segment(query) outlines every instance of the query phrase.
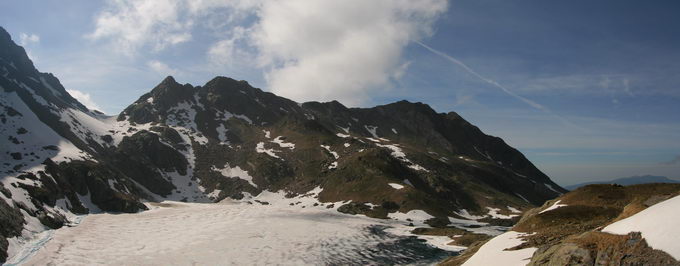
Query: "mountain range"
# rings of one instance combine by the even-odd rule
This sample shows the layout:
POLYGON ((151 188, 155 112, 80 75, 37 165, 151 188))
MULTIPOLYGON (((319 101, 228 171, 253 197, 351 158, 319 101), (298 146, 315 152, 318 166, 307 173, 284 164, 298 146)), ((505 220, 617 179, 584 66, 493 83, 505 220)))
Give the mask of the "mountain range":
POLYGON ((626 186, 627 185, 631 185, 653 183, 680 183, 680 181, 663 176, 643 175, 635 176, 621 178, 605 181, 597 181, 581 183, 568 186, 564 187, 566 189, 571 191, 584 186, 592 184, 617 184, 626 186))
POLYGON ((70 95, 55 75, 37 70, 23 48, 15 44, 7 32, 0 27, 0 136, 3 140, 0 150, 0 261, 4 261, 16 238, 69 224, 68 215, 102 212, 138 212, 147 209, 145 202, 175 201, 196 202, 217 202, 227 198, 238 200, 255 196, 265 191, 285 191, 292 196, 304 194, 318 187, 323 189, 317 199, 322 202, 346 202, 338 211, 385 219, 389 213, 422 210, 435 217, 460 217, 461 209, 472 215, 485 215, 493 208, 507 214, 535 207, 566 192, 532 164, 526 157, 499 138, 487 135, 455 112, 439 113, 426 104, 402 101, 370 108, 349 108, 336 101, 298 103, 251 86, 248 82, 225 77, 217 77, 200 86, 180 83, 169 76, 117 115, 113 117, 87 108, 70 95))

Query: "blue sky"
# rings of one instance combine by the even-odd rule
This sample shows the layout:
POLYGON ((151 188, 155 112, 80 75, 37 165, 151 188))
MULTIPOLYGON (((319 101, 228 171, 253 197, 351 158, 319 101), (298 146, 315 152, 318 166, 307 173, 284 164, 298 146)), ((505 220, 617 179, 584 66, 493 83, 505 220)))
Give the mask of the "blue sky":
POLYGON ((109 114, 116 114, 168 75, 173 75, 178 81, 200 85, 217 75, 247 80, 255 86, 298 101, 338 99, 349 106, 371 106, 403 99, 428 103, 439 112, 455 111, 489 134, 499 136, 518 149, 558 183, 565 185, 586 181, 652 173, 680 179, 680 18, 680 4, 676 1, 608 1, 404 0, 349 1, 185 0, 96 1, 74 0, 2 0, 0 4, 0 23, 25 47, 40 70, 53 73, 82 101, 109 114))

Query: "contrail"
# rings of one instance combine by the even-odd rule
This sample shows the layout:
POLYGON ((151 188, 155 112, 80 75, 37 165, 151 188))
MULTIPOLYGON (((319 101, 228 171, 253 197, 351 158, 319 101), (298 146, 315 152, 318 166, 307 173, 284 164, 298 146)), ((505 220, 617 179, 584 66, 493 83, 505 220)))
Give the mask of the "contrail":
POLYGON ((416 43, 425 48, 433 53, 438 55, 456 64, 464 69, 469 73, 485 82, 490 84, 500 89, 507 94, 529 105, 534 108, 541 110, 541 111, 550 112, 547 108, 542 105, 531 100, 523 97, 514 93, 505 87, 493 80, 487 78, 481 75, 475 71, 459 60, 447 54, 446 54, 418 41, 415 41, 416 43))
POLYGON ((564 118, 556 114, 546 107, 536 102, 526 98, 514 93, 502 85, 495 81, 485 77, 478 73, 474 70, 465 64, 461 61, 445 53, 435 49, 419 41, 413 41, 433 53, 440 56, 457 65, 464 69, 468 73, 491 85, 500 89, 505 93, 510 96, 519 100, 536 109, 544 112, 554 116, 561 120, 566 124, 576 127, 583 130, 580 126, 578 126, 564 118))

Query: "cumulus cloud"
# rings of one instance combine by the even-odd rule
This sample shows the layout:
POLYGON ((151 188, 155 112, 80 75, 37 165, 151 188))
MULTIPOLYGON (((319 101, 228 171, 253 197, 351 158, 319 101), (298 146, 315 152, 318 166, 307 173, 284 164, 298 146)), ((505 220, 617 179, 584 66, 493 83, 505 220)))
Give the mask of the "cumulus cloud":
POLYGON ((254 55, 242 48, 239 48, 239 44, 244 45, 248 45, 245 39, 249 30, 245 28, 237 26, 232 28, 228 38, 218 41, 211 46, 208 51, 208 59, 214 64, 234 66, 238 64, 242 65, 249 64, 253 59, 254 55))
POLYGON ((96 30, 88 36, 93 39, 110 39, 123 51, 133 51, 148 46, 157 51, 192 39, 192 33, 198 27, 209 30, 219 37, 205 53, 211 64, 231 65, 236 64, 250 64, 262 70, 270 91, 299 101, 316 100, 339 100, 350 105, 357 105, 365 102, 372 91, 387 88, 392 80, 400 78, 408 66, 401 59, 404 48, 412 42, 420 40, 432 34, 432 25, 448 7, 448 0, 346 0, 342 1, 326 0, 311 1, 303 0, 237 0, 233 1, 205 0, 192 1, 186 0, 117 0, 108 2, 108 7, 96 18, 96 30))
POLYGON ((101 107, 94 102, 91 98, 90 94, 77 90, 67 89, 67 92, 74 98, 84 105, 89 109, 93 110, 97 110, 101 111, 102 109, 101 107))
POLYGON ((103 10, 95 16, 95 30, 86 36, 93 40, 107 40, 113 43, 116 50, 132 56, 142 48, 149 47, 154 51, 159 52, 168 47, 192 40, 192 31, 199 25, 222 32, 234 22, 245 19, 249 14, 255 11, 255 7, 259 4, 259 0, 124 0, 109 0, 103 10))
POLYGON ((20 33, 19 38, 19 44, 22 46, 26 46, 32 44, 37 43, 40 41, 40 37, 38 35, 34 34, 32 34, 20 33))
POLYGON ((167 46, 185 42, 191 39, 190 29, 193 23, 190 18, 180 16, 181 1, 171 0, 151 0, 131 1, 117 0, 108 2, 106 8, 96 16, 95 31, 87 36, 94 40, 107 39, 111 40, 118 51, 128 54, 132 54, 145 45, 149 45, 156 51, 162 50, 167 46))
POLYGON ((170 67, 166 64, 162 62, 155 60, 151 60, 147 62, 147 66, 157 73, 165 76, 170 75, 176 75, 180 72, 179 71, 170 67))
POLYGON ((266 2, 258 13, 259 21, 254 27, 250 37, 253 44, 258 48, 260 64, 274 68, 266 74, 266 79, 272 92, 300 101, 309 100, 339 100, 350 105, 358 105, 367 99, 367 94, 388 84, 390 77, 397 76, 402 72, 401 56, 404 48, 411 42, 429 35, 432 31, 432 25, 436 18, 447 9, 447 2, 439 0, 395 1, 313 1, 291 0, 266 2))

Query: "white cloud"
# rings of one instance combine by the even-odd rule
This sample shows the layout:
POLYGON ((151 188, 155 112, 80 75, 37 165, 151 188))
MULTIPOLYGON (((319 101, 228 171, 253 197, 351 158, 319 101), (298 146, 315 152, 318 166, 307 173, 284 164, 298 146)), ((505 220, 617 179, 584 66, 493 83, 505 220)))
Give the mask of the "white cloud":
POLYGON ((183 0, 111 0, 104 11, 96 17, 96 30, 88 36, 95 40, 109 39, 121 51, 131 54, 143 47, 151 47, 153 51, 160 51, 167 47, 191 40, 197 27, 209 30, 220 38, 205 52, 211 64, 253 64, 264 71, 270 91, 299 101, 314 100, 340 100, 350 105, 356 105, 366 102, 371 91, 388 87, 391 80, 400 78, 408 65, 403 63, 401 57, 406 46, 431 34, 434 21, 449 8, 447 0, 374 0, 370 1, 352 0, 337 1, 329 0, 310 1, 302 0, 238 0, 234 1, 204 0, 195 1, 183 0))
POLYGON ((180 72, 179 71, 170 67, 166 64, 162 62, 156 60, 152 60, 147 62, 147 66, 157 73, 165 76, 172 75, 176 75, 180 72))
POLYGON ((244 45, 245 39, 248 29, 236 26, 232 28, 231 33, 229 38, 218 41, 211 46, 208 51, 208 58, 210 62, 215 64, 232 66, 237 65, 245 65, 250 64, 255 56, 244 49, 238 47, 238 44, 244 45))
POLYGON ((22 46, 26 46, 32 44, 37 43, 40 41, 40 37, 38 35, 34 34, 32 34, 20 33, 19 38, 19 44, 22 46))
POLYGON ((114 0, 108 1, 107 6, 96 18, 96 30, 87 36, 93 40, 110 39, 119 52, 134 54, 136 50, 146 45, 150 45, 154 51, 162 50, 169 45, 173 45, 191 40, 190 29, 193 23, 190 18, 181 17, 179 10, 183 5, 183 1, 173 0, 145 0, 135 1, 114 0))
POLYGON ((141 48, 149 46, 155 52, 161 51, 168 47, 193 40, 192 31, 199 25, 222 31, 232 22, 243 19, 259 4, 260 0, 123 0, 108 0, 105 8, 95 17, 95 31, 86 36, 93 40, 109 40, 118 51, 132 56, 141 48))
POLYGON ((411 42, 429 35, 432 31, 432 25, 436 18, 447 9, 447 0, 392 1, 362 1, 358 0, 336 1, 314 1, 290 0, 265 2, 257 14, 259 20, 250 36, 251 41, 260 53, 259 61, 261 65, 272 68, 265 76, 272 92, 300 101, 311 100, 331 100, 336 99, 350 105, 356 105, 366 102, 371 91, 386 87, 392 77, 400 73, 402 50, 411 42))
POLYGON ((90 94, 77 90, 67 89, 67 92, 74 98, 84 105, 89 109, 93 110, 97 110, 101 111, 102 109, 101 107, 94 102, 91 98, 90 94))

